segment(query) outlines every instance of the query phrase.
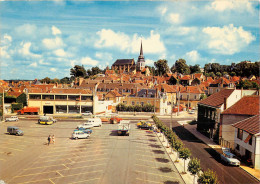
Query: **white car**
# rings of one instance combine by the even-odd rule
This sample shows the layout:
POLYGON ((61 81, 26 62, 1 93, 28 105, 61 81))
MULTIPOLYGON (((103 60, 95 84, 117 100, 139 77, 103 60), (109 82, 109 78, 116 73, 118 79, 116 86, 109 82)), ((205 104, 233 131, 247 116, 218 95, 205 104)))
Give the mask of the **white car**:
POLYGON ((17 116, 12 116, 8 118, 7 117, 5 121, 7 122, 8 121, 18 121, 19 120, 17 116))
POLYGON ((195 111, 194 110, 190 110, 189 113, 190 114, 195 114, 195 111))
POLYGON ((240 165, 240 161, 239 160, 235 158, 235 155, 231 153, 229 148, 222 148, 223 153, 220 155, 222 161, 223 161, 230 165, 238 166, 240 165))
POLYGON ((90 134, 87 133, 82 131, 74 131, 72 134, 72 138, 75 139, 86 138, 90 137, 90 134))
POLYGON ((91 128, 97 126, 101 127, 102 126, 102 122, 100 118, 89 118, 87 121, 87 122, 77 126, 77 128, 85 128, 86 129, 91 128))
POLYGON ((80 113, 84 116, 92 116, 92 113, 89 111, 84 112, 80 113))

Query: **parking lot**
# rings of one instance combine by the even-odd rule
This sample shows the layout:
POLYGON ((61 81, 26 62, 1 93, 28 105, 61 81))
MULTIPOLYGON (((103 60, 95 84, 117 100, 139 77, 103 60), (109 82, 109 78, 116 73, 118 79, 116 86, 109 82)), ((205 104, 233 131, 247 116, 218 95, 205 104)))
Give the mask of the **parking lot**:
POLYGON ((4 180, 7 183, 27 183, 31 184, 36 183, 47 184, 82 183, 106 183, 110 184, 121 183, 162 183, 169 184, 184 183, 180 175, 171 161, 155 134, 150 131, 136 129, 136 122, 131 121, 131 127, 130 136, 117 136, 116 132, 117 124, 105 124, 101 127, 95 127, 89 139, 71 140, 71 134, 76 126, 82 122, 74 121, 59 121, 55 124, 51 125, 43 125, 37 124, 37 121, 30 120, 30 121, 21 120, 17 122, 5 122, 0 124, 0 180, 4 180), (24 132, 24 136, 6 135, 6 127, 12 125, 19 126, 24 132), (55 144, 47 145, 47 139, 48 135, 55 135, 56 140, 55 144))

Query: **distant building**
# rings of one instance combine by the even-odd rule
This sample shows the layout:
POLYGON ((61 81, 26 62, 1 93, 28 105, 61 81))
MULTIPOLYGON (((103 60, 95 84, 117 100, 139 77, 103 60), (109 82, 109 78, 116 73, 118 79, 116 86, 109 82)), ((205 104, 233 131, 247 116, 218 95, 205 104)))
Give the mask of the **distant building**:
POLYGON ((145 60, 143 54, 142 41, 141 43, 140 54, 138 58, 136 65, 134 59, 117 59, 113 64, 111 68, 112 70, 116 70, 120 73, 127 73, 131 72, 136 73, 136 71, 139 72, 145 72, 145 60))

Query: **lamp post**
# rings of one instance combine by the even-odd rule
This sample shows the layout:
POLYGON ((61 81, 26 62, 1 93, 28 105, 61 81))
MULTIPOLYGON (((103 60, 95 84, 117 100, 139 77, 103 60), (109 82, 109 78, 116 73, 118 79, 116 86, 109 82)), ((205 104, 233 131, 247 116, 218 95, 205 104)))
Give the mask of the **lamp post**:
POLYGON ((171 119, 170 126, 170 130, 172 130, 172 121, 173 107, 173 96, 171 96, 171 119))
POLYGON ((4 89, 3 87, 2 100, 3 109, 2 116, 2 122, 4 122, 4 89))

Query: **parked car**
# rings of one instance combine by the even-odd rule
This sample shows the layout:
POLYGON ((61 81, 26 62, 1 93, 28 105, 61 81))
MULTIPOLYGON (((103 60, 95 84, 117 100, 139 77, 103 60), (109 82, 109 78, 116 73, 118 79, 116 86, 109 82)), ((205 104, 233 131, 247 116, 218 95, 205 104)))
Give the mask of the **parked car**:
POLYGON ((7 128, 7 132, 12 135, 23 136, 24 134, 24 132, 17 127, 15 126, 8 126, 7 128))
POLYGON ((123 120, 118 124, 118 128, 117 131, 118 135, 120 135, 125 136, 123 135, 129 136, 130 125, 129 121, 125 120, 123 120))
POLYGON ((151 123, 144 121, 139 121, 141 122, 137 123, 137 127, 141 129, 153 130, 154 128, 151 123))
POLYGON ((57 122, 57 120, 55 119, 52 118, 54 117, 46 116, 41 116, 39 120, 38 121, 39 125, 40 124, 50 125, 57 122))
POLYGON ((191 110, 187 113, 191 114, 195 114, 195 111, 193 110, 191 110))
POLYGON ((75 139, 87 138, 90 137, 90 134, 87 133, 82 131, 74 131, 72 134, 72 138, 75 139))
POLYGON ((84 116, 92 116, 92 112, 88 111, 80 113, 84 116))
POLYGON ((73 130, 76 131, 83 131, 83 132, 91 134, 93 131, 94 130, 82 128, 78 128, 78 129, 73 130))
POLYGON ((229 148, 222 148, 222 153, 220 154, 221 160, 230 165, 238 166, 240 165, 240 161, 236 158, 235 159, 235 155, 231 153, 229 148))
POLYGON ((100 118, 90 118, 87 120, 88 121, 82 124, 77 126, 77 128, 85 128, 86 129, 91 128, 97 126, 101 127, 102 126, 102 122, 100 118))
POLYGON ((17 116, 12 116, 8 118, 7 117, 5 121, 7 122, 8 121, 18 121, 19 120, 17 116))

